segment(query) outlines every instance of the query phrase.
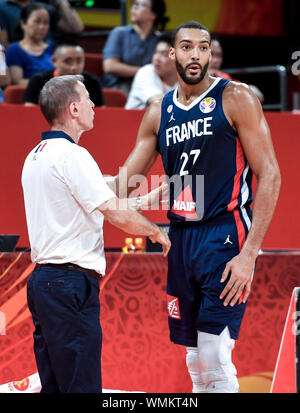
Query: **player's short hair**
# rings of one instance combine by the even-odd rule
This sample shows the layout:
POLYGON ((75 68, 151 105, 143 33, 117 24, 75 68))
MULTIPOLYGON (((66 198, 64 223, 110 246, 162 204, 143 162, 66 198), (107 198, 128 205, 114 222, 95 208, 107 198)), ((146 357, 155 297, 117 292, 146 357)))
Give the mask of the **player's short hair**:
POLYGON ((181 29, 189 28, 194 29, 204 30, 208 32, 210 36, 210 34, 209 30, 203 25, 196 21, 189 21, 180 25, 173 31, 172 36, 172 44, 171 42, 172 47, 174 47, 177 34, 181 29))
POLYGON ((80 101, 80 95, 75 86, 78 86, 78 82, 83 82, 83 75, 63 75, 52 78, 46 82, 40 93, 39 98, 39 102, 40 108, 44 116, 50 125, 53 125, 54 121, 60 118, 65 112, 70 103, 76 101, 80 101))

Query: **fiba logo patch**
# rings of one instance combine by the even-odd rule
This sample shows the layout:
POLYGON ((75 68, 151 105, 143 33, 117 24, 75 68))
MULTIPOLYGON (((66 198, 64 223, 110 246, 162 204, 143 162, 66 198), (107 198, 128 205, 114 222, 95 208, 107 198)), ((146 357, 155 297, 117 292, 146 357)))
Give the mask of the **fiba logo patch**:
POLYGON ((199 105, 200 111, 203 113, 209 113, 215 109, 216 105, 216 101, 214 98, 208 97, 202 100, 199 105))
POLYGON ((177 297, 174 297, 170 295, 167 295, 167 305, 169 318, 170 317, 177 319, 181 319, 180 315, 179 306, 179 302, 177 297))

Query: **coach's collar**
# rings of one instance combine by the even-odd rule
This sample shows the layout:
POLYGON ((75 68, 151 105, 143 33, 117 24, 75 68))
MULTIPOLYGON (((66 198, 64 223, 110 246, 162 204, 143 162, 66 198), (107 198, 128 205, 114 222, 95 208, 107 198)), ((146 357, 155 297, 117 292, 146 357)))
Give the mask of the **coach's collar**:
POLYGON ((62 131, 44 131, 46 132, 42 132, 42 137, 41 139, 42 141, 47 139, 62 138, 66 139, 72 143, 75 143, 75 141, 68 135, 64 132, 62 131))

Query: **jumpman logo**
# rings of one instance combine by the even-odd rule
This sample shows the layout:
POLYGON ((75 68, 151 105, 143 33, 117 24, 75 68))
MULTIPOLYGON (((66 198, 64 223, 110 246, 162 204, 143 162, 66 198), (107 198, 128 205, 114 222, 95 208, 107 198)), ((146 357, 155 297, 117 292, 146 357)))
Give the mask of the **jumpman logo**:
POLYGON ((224 243, 224 245, 228 243, 233 244, 230 240, 230 235, 228 235, 224 243))
POLYGON ((174 115, 173 111, 169 120, 170 123, 173 119, 175 121, 174 115))

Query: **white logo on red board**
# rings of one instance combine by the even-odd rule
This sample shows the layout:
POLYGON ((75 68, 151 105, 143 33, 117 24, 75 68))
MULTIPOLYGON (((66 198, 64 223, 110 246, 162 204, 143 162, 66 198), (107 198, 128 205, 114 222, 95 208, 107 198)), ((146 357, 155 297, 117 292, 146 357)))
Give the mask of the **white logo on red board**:
POLYGON ((168 312, 169 316, 176 319, 180 319, 179 301, 177 297, 174 297, 170 295, 167 295, 167 302, 168 312))
POLYGON ((24 391, 28 389, 29 385, 29 378, 24 378, 23 380, 17 381, 13 381, 12 383, 15 389, 19 391, 24 391))

